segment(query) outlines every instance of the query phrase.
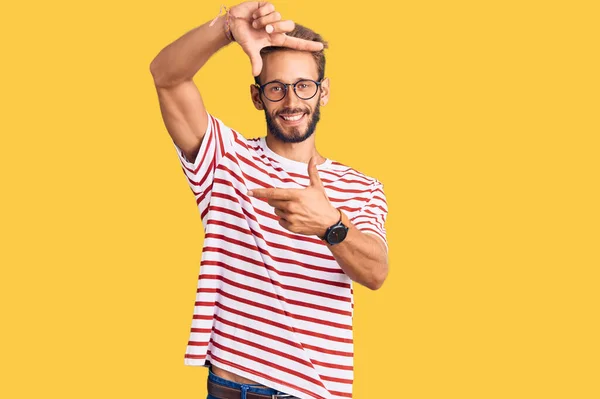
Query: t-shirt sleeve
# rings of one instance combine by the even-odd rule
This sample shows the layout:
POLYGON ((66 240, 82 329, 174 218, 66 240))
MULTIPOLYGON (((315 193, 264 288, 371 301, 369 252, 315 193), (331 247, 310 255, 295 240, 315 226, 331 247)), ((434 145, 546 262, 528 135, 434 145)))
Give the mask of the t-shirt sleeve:
POLYGON ((384 242, 387 251, 388 247, 385 225, 388 212, 387 202, 382 183, 377 180, 372 187, 369 200, 351 221, 357 229, 365 233, 374 235, 380 238, 384 242))
POLYGON ((176 151, 181 165, 189 185, 196 198, 196 202, 202 209, 202 203, 207 204, 210 200, 210 193, 212 189, 214 173, 221 160, 226 154, 232 150, 234 139, 234 132, 220 120, 207 112, 208 118, 208 125, 196 158, 191 163, 186 157, 184 153, 178 145, 173 142, 176 151))

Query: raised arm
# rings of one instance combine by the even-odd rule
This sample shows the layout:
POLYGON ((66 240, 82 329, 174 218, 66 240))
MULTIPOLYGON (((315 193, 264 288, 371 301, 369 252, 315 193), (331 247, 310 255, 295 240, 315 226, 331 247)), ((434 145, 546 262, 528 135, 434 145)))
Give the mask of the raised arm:
POLYGON ((200 92, 193 80, 194 76, 213 54, 231 42, 225 35, 224 26, 225 18, 219 17, 214 26, 209 26, 210 21, 188 32, 161 50, 151 63, 150 68, 158 96, 162 116, 165 126, 173 141, 183 152, 188 160, 193 163, 197 154, 208 125, 208 116, 200 92))
MULTIPOLYGON (((188 32, 161 50, 150 64, 150 70, 154 79, 164 123, 175 144, 182 150, 188 161, 194 162, 208 126, 208 116, 199 90, 193 81, 194 76, 213 54, 232 42, 226 33, 227 19, 225 15, 217 18, 211 27, 211 20, 188 32)), ((264 2, 245 2, 233 7, 229 11, 229 28, 234 38, 251 60, 253 76, 259 75, 262 68, 261 49, 267 46, 284 46, 297 49, 315 51, 322 49, 322 44, 289 37, 284 34, 294 29, 293 21, 282 21, 281 16, 272 4, 264 2)))

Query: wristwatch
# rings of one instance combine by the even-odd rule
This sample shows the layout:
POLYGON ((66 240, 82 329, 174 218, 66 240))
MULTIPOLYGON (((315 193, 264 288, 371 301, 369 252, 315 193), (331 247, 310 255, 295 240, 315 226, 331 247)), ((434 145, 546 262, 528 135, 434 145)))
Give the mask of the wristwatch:
POLYGON ((339 244, 346 238, 347 232, 349 228, 342 223, 343 216, 342 211, 338 209, 340 216, 340 220, 335 224, 329 227, 326 231, 325 235, 321 239, 332 245, 339 244))

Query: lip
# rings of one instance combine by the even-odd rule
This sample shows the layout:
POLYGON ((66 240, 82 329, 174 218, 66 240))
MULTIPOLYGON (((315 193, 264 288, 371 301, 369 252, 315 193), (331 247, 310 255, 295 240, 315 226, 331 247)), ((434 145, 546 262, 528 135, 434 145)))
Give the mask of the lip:
MULTIPOLYGON (((299 119, 295 121, 290 121, 286 120, 280 115, 277 117, 280 119, 281 123, 287 126, 294 126, 299 125, 304 122, 304 121, 306 117, 306 113, 302 113, 302 117, 299 119)), ((285 116, 294 116, 301 115, 298 113, 296 114, 290 114, 285 116)))

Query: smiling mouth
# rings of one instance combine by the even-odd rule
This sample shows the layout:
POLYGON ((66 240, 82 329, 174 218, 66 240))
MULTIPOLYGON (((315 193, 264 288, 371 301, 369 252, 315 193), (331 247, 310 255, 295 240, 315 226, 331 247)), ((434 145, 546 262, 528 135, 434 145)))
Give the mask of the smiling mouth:
POLYGON ((289 123, 298 122, 303 119, 306 114, 307 113, 296 113, 294 114, 280 114, 279 117, 284 121, 289 123))

